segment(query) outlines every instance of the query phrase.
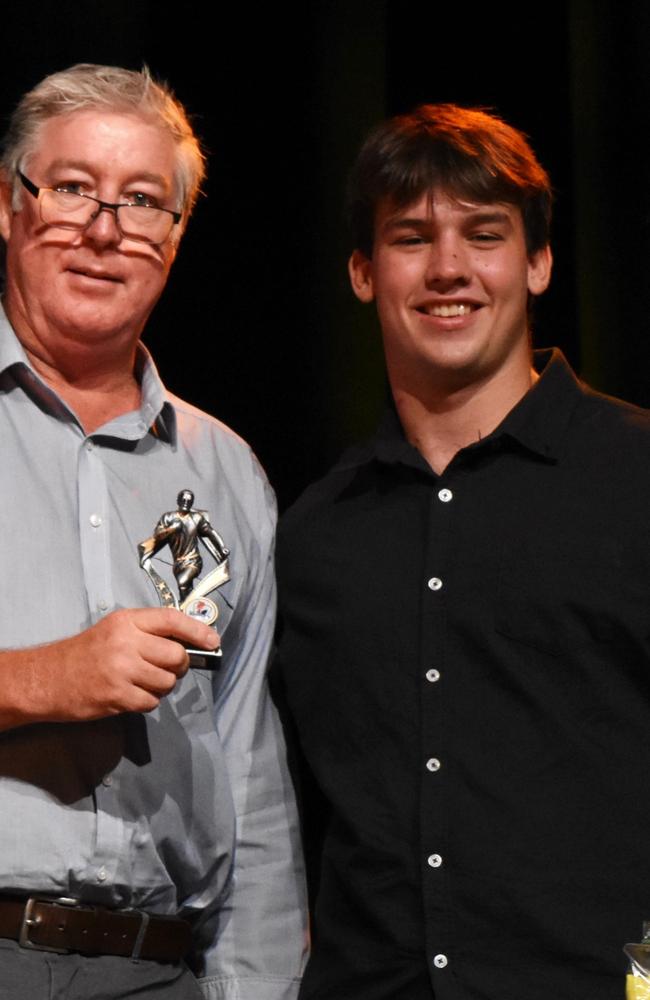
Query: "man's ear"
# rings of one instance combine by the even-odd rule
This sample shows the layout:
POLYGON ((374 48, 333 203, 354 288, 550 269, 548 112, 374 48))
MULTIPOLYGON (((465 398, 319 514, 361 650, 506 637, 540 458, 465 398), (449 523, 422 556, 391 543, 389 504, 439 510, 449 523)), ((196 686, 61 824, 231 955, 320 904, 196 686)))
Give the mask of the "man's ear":
POLYGON ((551 250, 548 244, 529 257, 528 268, 528 291, 535 296, 542 294, 548 286, 550 281, 553 261, 551 250))
POLYGON ((364 303, 370 303, 374 298, 374 291, 372 273, 372 262, 362 251, 355 249, 350 258, 348 264, 348 270, 353 291, 359 300, 364 303))
POLYGON ((7 242, 9 238, 13 218, 12 201, 12 185, 6 181, 4 174, 0 174, 0 236, 7 242))

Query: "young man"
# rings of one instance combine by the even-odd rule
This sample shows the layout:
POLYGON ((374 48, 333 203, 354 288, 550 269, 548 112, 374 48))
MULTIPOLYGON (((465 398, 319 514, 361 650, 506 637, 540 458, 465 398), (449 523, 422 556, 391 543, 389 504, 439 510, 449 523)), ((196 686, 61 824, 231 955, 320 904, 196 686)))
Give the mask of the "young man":
MULTIPOLYGON (((296 996, 304 938, 295 811, 265 674, 274 617, 273 551, 274 501, 263 473, 245 443, 213 419, 166 392, 139 336, 166 282, 203 176, 203 157, 186 115, 169 90, 144 72, 81 64, 47 78, 23 98, 12 119, 1 157, 0 229, 6 252, 6 278, 0 318, 0 412, 3 448, 2 507, 14 513, 2 539, 0 669, 0 993, 9 1000, 120 998, 286 1000, 296 996), (212 651, 220 640, 213 628, 159 603, 137 551, 180 490, 193 498, 229 548, 227 581, 213 594, 223 655, 218 671, 189 670, 188 645, 212 651)), ((214 570, 225 551, 206 553, 205 570, 214 570)))
POLYGON ((528 318, 531 298, 546 290, 551 272, 549 180, 521 134, 485 112, 442 105, 422 107, 376 128, 360 152, 350 187, 355 243, 349 270, 355 294, 378 308, 393 403, 373 440, 352 451, 287 514, 277 555, 284 626, 277 661, 308 772, 323 807, 313 950, 300 997, 306 1000, 613 1000, 624 992, 624 942, 637 939, 650 910, 650 807, 644 788, 650 767, 648 582, 649 572, 650 415, 597 394, 578 382, 558 350, 531 353, 528 318))

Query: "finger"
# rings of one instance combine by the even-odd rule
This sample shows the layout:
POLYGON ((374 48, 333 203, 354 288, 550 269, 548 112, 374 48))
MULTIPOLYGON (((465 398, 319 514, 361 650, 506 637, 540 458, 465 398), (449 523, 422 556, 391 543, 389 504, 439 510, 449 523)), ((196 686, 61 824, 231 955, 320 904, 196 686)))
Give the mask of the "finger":
POLYGON ((146 692, 146 697, 154 697, 158 700, 167 695, 172 691, 176 684, 178 679, 177 675, 172 671, 158 667, 150 663, 143 663, 137 673, 137 675, 134 679, 135 684, 143 693, 146 692))
POLYGON ((115 708, 113 714, 121 714, 125 712, 147 713, 153 711, 160 703, 161 697, 168 692, 157 692, 143 685, 133 687, 132 692, 128 698, 124 698, 115 708))
POLYGON ((189 658, 186 648, 179 642, 171 638, 148 634, 144 634, 139 645, 139 654, 143 661, 157 668, 173 674, 175 678, 183 675, 187 671, 189 664, 189 658))
POLYGON ((137 609, 133 612, 134 621, 141 630, 153 635, 172 637, 188 644, 197 646, 204 649, 216 649, 221 642, 215 629, 200 622, 177 610, 170 608, 153 609, 137 609))

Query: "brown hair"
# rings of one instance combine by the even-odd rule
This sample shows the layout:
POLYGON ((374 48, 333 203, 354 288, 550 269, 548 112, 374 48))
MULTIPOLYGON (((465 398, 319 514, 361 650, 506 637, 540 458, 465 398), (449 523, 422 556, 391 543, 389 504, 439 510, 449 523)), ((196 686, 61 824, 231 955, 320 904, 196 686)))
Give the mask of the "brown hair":
POLYGON ((539 163, 523 134, 494 115, 478 109, 464 108, 452 104, 420 105, 412 113, 398 116, 383 122, 370 133, 360 151, 351 173, 348 190, 348 211, 354 246, 370 258, 372 253, 376 212, 380 202, 387 198, 397 209, 411 204, 425 192, 437 189, 481 203, 502 202, 516 205, 521 209, 528 252, 532 254, 549 244, 552 196, 548 175, 539 163))

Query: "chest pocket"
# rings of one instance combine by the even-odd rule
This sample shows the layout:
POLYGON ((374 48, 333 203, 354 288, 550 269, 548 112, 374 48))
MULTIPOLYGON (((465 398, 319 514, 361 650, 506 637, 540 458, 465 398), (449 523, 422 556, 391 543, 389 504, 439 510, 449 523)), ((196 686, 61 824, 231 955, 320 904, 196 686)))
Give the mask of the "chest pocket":
POLYGON ((641 564, 640 552, 625 549, 617 539, 602 532, 595 537, 579 530, 571 535, 554 525, 555 537, 542 544, 532 531, 525 537, 520 537, 503 553, 495 607, 495 628, 500 634, 553 655, 561 655, 568 650, 602 644, 645 643, 650 632, 650 620, 647 593, 642 583, 648 577, 641 564))

